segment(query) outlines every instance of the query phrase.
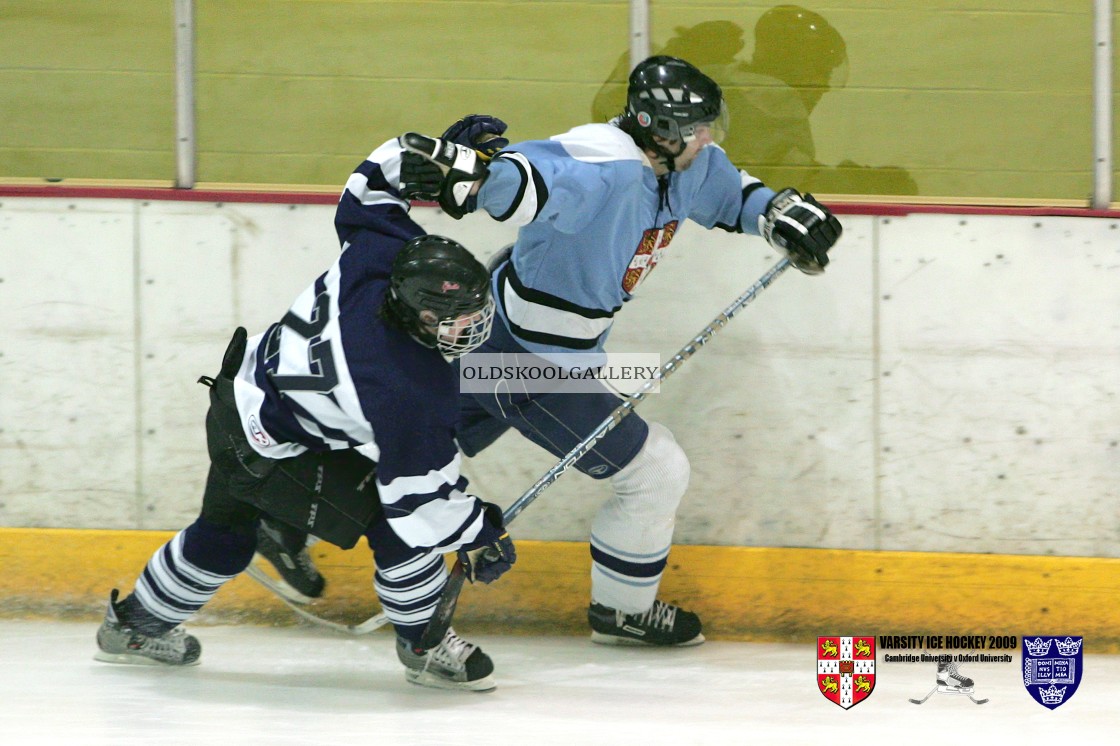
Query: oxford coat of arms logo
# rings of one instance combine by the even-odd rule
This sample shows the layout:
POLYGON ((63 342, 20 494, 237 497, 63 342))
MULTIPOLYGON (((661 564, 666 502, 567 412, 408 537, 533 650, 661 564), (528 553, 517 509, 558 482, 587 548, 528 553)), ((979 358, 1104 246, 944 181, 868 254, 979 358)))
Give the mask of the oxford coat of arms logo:
POLYGON ((845 709, 849 709, 869 697, 875 686, 876 653, 874 636, 832 636, 817 638, 817 687, 826 698, 845 709))
POLYGON ((1022 664, 1024 685, 1033 698, 1047 708, 1054 709, 1068 701, 1076 691, 1081 679, 1083 667, 1082 649, 1083 637, 1064 636, 1022 636, 1022 664))

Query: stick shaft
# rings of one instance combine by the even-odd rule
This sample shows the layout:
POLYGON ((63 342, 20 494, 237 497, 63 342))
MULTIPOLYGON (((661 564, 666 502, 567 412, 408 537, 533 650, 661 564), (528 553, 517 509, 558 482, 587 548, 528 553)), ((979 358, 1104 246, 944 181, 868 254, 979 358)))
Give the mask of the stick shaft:
POLYGON ((790 266, 789 259, 782 259, 718 315, 697 335, 684 346, 636 391, 531 487, 504 511, 503 520, 507 525, 542 492, 559 478, 564 472, 585 455, 645 398, 648 393, 678 370, 682 364, 706 344, 740 311, 754 300, 759 293, 775 281, 790 266))
MULTIPOLYGON (((636 392, 631 395, 553 467, 503 512, 503 521, 507 526, 532 502, 574 464, 585 455, 643 400, 650 391, 677 371, 681 365, 706 344, 740 311, 748 305, 766 288, 791 266, 788 258, 783 258, 738 297, 668 361, 636 392)), ((465 579, 462 563, 456 561, 432 617, 421 638, 420 646, 428 650, 440 644, 450 625, 465 579)))

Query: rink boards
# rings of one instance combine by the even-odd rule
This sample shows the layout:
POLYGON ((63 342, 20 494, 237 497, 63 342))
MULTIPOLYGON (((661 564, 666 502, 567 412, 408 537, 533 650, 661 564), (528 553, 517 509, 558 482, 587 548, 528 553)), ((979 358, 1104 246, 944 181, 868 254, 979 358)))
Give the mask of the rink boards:
MULTIPOLYGON (((701 613, 708 638, 729 640, 800 641, 827 634, 957 634, 982 635, 1067 634, 1084 636, 1093 652, 1120 651, 1120 559, 814 549, 676 546, 670 556, 661 596, 701 613)), ((112 587, 128 590, 150 556, 173 532, 0 528, 0 595, 4 617, 60 616, 97 619, 112 587)), ((586 544, 575 542, 520 541, 517 567, 494 586, 469 586, 461 596, 456 625, 488 634, 584 634, 591 559, 586 544)), ((349 624, 362 621, 379 611, 371 585, 372 561, 364 542, 348 552, 320 542, 311 551, 328 580, 327 596, 315 606, 320 616, 349 624)), ((296 624, 295 615, 247 576, 241 576, 225 586, 197 620, 202 623, 296 624)))

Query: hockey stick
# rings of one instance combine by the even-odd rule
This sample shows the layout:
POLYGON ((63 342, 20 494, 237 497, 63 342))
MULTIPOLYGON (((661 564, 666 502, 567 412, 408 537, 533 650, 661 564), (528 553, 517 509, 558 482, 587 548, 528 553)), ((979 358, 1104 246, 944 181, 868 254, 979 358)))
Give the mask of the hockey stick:
MULTIPOLYGON (((791 266, 789 259, 784 257, 742 294, 667 362, 647 381, 532 486, 502 513, 506 527, 534 500, 576 462, 585 455, 643 400, 650 391, 672 374, 701 347, 705 344, 741 310, 748 305, 766 288, 791 266)), ((434 613, 420 640, 420 647, 430 649, 441 643, 448 629, 466 578, 463 563, 456 561, 439 599, 434 613)))
POLYGON ((990 700, 988 698, 977 700, 971 692, 965 691, 955 691, 944 689, 939 685, 934 687, 925 697, 920 700, 911 698, 909 700, 910 702, 918 705, 922 704, 926 701, 936 692, 959 695, 967 695, 970 700, 977 705, 981 705, 986 703, 990 700))
POLYGON ((304 619, 320 626, 340 632, 356 635, 363 635, 374 631, 386 625, 389 621, 384 613, 378 613, 363 622, 353 625, 349 625, 332 621, 316 615, 306 609, 301 601, 297 600, 285 586, 280 584, 253 564, 244 571, 253 579, 276 595, 280 600, 304 619))
POLYGON ((937 690, 937 686, 935 686, 927 695, 920 700, 912 698, 909 699, 910 702, 918 705, 922 704, 928 700, 937 690))

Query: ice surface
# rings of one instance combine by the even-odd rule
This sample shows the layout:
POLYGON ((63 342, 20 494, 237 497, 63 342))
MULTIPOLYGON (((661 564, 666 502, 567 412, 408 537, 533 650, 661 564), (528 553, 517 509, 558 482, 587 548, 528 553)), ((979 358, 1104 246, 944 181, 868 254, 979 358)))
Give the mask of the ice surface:
POLYGON ((934 686, 934 664, 884 664, 880 653, 875 690, 867 700, 846 711, 826 700, 816 688, 814 646, 710 641, 697 648, 665 650, 600 647, 581 637, 478 636, 458 630, 494 657, 499 688, 492 693, 444 692, 407 684, 386 630, 357 638, 311 627, 189 626, 204 644, 201 665, 182 669, 107 664, 94 661, 96 622, 5 620, 0 622, 0 731, 6 744, 262 744, 367 744, 378 746, 491 743, 498 746, 700 744, 821 744, 842 739, 863 744, 1087 744, 1114 744, 1120 723, 1120 656, 1085 655, 1085 676, 1075 696, 1053 712, 1037 704, 1022 687, 1018 664, 961 664, 961 671, 976 680, 976 696, 991 701, 979 706, 960 696, 936 694, 919 707, 907 700, 924 696, 934 686))

